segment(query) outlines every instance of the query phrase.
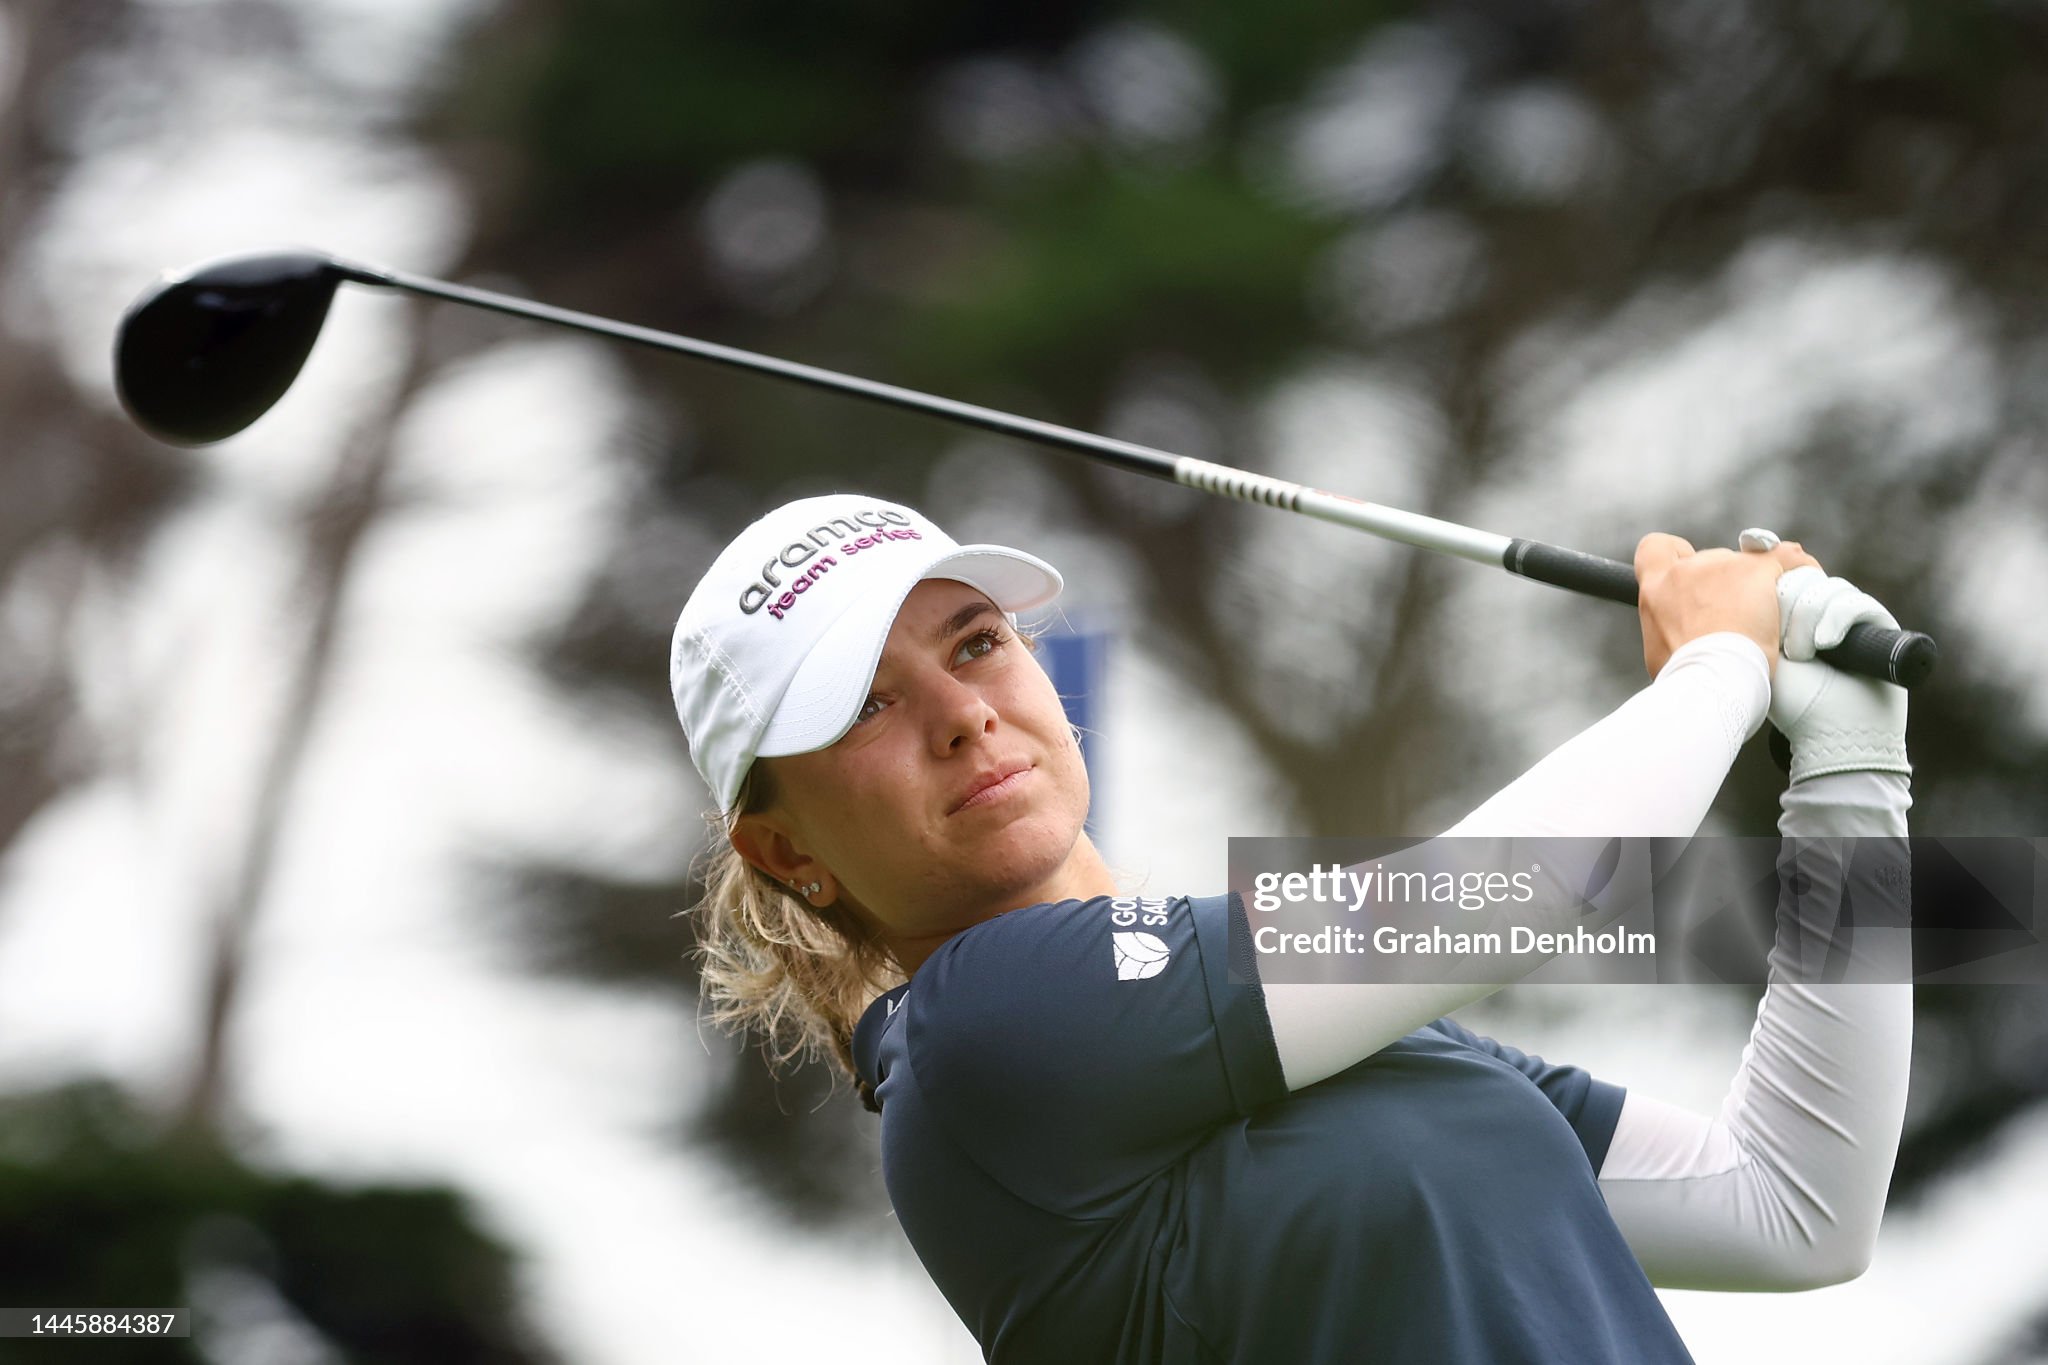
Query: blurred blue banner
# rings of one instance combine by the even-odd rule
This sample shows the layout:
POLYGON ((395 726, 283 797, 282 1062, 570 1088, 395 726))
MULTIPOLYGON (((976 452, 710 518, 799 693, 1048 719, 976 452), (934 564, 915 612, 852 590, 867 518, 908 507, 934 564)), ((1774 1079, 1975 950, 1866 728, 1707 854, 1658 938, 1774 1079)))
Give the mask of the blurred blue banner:
POLYGON ((1100 838, 1101 830, 1098 814, 1103 808, 1104 778, 1096 730, 1101 712, 1106 665, 1111 636, 1102 630, 1051 630, 1039 638, 1041 659, 1059 695, 1069 722, 1080 728, 1082 752, 1093 794, 1087 828, 1091 837, 1100 838))

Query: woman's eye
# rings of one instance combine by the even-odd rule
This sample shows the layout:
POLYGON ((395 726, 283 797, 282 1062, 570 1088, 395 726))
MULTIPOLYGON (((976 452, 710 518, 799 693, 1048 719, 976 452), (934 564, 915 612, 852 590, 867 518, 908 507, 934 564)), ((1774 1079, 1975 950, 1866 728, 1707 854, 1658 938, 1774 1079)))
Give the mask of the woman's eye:
POLYGON ((863 703, 856 715, 854 721, 856 725, 870 719, 884 708, 886 704, 878 697, 871 694, 863 703))
POLYGON ((993 627, 979 632, 965 640, 956 652, 955 659, 956 664, 984 657, 993 652, 1002 644, 1001 633, 993 627))

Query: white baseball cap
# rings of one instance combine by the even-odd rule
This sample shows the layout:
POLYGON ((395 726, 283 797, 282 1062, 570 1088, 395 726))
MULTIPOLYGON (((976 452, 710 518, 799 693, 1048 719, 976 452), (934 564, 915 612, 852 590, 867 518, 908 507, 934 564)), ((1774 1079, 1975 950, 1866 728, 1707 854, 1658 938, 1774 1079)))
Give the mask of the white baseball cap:
POLYGON ((1051 602, 1064 585, 1060 574, 1046 562, 1016 549, 984 544, 961 546, 923 515, 908 507, 862 494, 837 493, 789 502, 756 521, 728 543, 693 591, 676 622, 670 657, 671 691, 696 765, 722 810, 730 812, 754 758, 809 752, 832 744, 850 728, 869 692, 886 639, 903 601, 918 582, 934 578, 958 580, 977 588, 1008 614, 1051 602))

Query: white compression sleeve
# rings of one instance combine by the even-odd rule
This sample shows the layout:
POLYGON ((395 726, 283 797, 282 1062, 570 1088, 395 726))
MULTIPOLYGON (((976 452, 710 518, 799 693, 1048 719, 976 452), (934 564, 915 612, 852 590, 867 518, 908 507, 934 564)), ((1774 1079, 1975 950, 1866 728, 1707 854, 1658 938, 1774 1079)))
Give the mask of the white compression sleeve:
MULTIPOLYGON (((1797 950, 1780 905, 1781 931, 1771 956, 1772 973, 1732 1087, 1713 1120, 1630 1090, 1598 1181, 1610 1210, 1654 1285, 1699 1289, 1802 1289, 1851 1279, 1867 1265, 1876 1237, 1901 1133, 1910 1063, 1913 989, 1910 984, 1799 985, 1778 980, 1785 952, 1797 950)), ((1907 835, 1908 779, 1893 773, 1855 771, 1808 779, 1783 794, 1780 832, 1787 837, 1907 835)))
MULTIPOLYGON (((1677 650, 1653 683, 1553 752, 1449 830, 1446 835, 1536 837, 1691 836, 1704 818, 1741 745, 1761 724, 1770 699, 1769 664, 1759 645, 1732 631, 1700 637, 1677 650)), ((1270 984, 1263 989, 1286 1082, 1294 1090, 1333 1075, 1430 1021, 1502 988, 1498 981, 1445 984, 1270 984)), ((1548 959, 1531 959, 1531 972, 1548 959)))

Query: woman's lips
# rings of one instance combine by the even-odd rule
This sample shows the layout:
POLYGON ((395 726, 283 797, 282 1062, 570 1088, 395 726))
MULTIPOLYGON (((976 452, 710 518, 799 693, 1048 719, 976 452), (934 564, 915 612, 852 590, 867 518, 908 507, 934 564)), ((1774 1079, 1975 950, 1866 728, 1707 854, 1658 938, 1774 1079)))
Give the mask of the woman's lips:
POLYGON ((954 808, 953 813, 958 813, 1004 800, 1021 789, 1034 769, 1027 766, 1015 770, 998 780, 977 790, 954 808))

